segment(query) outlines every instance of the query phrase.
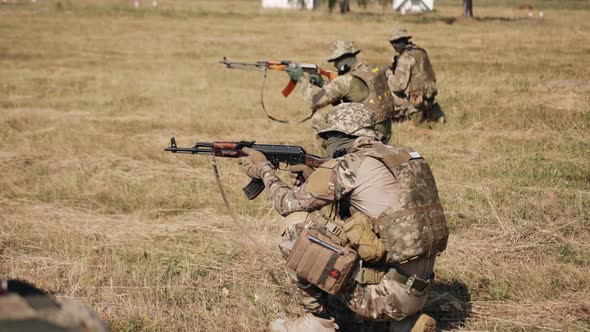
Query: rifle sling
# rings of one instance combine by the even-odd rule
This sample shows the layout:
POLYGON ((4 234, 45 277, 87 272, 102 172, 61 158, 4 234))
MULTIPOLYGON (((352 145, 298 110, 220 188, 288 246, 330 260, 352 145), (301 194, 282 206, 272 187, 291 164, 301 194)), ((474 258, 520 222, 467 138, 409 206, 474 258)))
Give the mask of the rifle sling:
POLYGON ((277 122, 282 123, 289 123, 289 121, 285 120, 278 119, 272 116, 267 110, 264 103, 264 96, 265 84, 267 76, 268 69, 267 67, 264 71, 264 76, 260 94, 260 100, 262 108, 266 116, 270 119, 277 122))
POLYGON ((224 188, 222 184, 218 170, 217 163, 214 155, 211 155, 211 163, 215 178, 219 188, 221 196, 228 211, 230 215, 232 220, 235 224, 240 230, 242 234, 246 235, 249 240, 259 248, 259 244, 242 225, 238 220, 231 207, 225 193, 224 188))

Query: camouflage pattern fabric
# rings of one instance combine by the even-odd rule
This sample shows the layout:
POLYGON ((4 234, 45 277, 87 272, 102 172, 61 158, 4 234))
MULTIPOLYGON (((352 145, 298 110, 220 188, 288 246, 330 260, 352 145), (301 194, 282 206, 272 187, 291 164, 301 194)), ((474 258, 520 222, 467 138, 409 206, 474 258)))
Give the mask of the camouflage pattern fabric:
POLYGON ((437 93, 436 78, 428 57, 427 53, 423 50, 410 43, 399 56, 393 69, 389 69, 386 74, 393 98, 395 109, 393 119, 399 121, 410 119, 418 121, 427 120, 436 120, 437 116, 435 114, 442 113, 439 106, 437 111, 432 109, 437 105, 434 99, 437 93))
MULTIPOLYGON (((321 88, 310 83, 307 79, 303 78, 297 83, 300 86, 304 101, 313 113, 312 118, 312 127, 317 132, 323 130, 325 123, 325 116, 317 111, 329 105, 337 105, 341 103, 351 103, 349 102, 359 103, 367 101, 368 97, 375 94, 370 89, 364 81, 354 75, 354 71, 339 76, 335 79, 327 83, 321 88)), ((382 137, 387 138, 384 142, 388 141, 391 134, 391 124, 385 120, 382 125, 378 129, 382 137)), ((358 63, 354 68, 369 67, 362 63, 358 63)), ((389 103, 393 105, 388 109, 395 109, 393 100, 389 103)), ((393 113, 391 110, 387 113, 393 113)), ((387 76, 382 79, 386 80, 387 76)))
POLYGON ((15 292, 0 294, 0 331, 21 331, 26 332, 31 331, 46 331, 50 332, 67 331, 96 332, 107 332, 108 330, 95 313, 90 308, 83 304, 66 299, 57 301, 52 299, 41 291, 35 294, 19 294, 15 292))
POLYGON ((376 122, 381 122, 392 117, 394 110, 394 102, 388 82, 387 73, 388 68, 375 67, 363 64, 360 64, 353 67, 350 74, 363 82, 368 88, 369 94, 361 102, 376 115, 376 122))
POLYGON ((326 133, 335 131, 354 136, 365 136, 378 138, 377 133, 372 129, 375 124, 375 114, 367 109, 363 104, 357 103, 344 103, 338 105, 327 114, 326 119, 326 127, 317 134, 321 136, 326 133))
POLYGON ((346 74, 345 75, 341 75, 331 81, 326 83, 321 89, 311 83, 306 79, 301 79, 297 84, 301 86, 303 98, 307 106, 314 112, 326 106, 338 104, 342 102, 361 102, 368 94, 368 90, 365 96, 360 96, 363 98, 352 98, 348 95, 352 86, 363 82, 356 82, 359 80, 350 75, 346 74))
MULTIPOLYGON (((363 284, 353 281, 344 292, 336 296, 331 296, 294 274, 287 272, 288 276, 295 288, 296 298, 305 311, 318 314, 326 314, 337 318, 337 323, 345 330, 349 330, 341 322, 340 313, 350 310, 357 316, 357 321, 370 320, 384 320, 389 321, 403 319, 419 312, 426 302, 430 289, 419 292, 413 289, 408 292, 400 282, 389 279, 388 275, 383 276, 380 282, 376 284, 363 284)), ((283 234, 283 239, 280 246, 284 248, 291 248, 303 228, 304 223, 292 225, 283 234)), ((283 252, 286 258, 289 252, 283 252)))
POLYGON ((345 102, 363 102, 369 95, 370 91, 366 84, 357 77, 348 73, 340 76, 327 83, 321 88, 310 83, 309 80, 303 78, 298 82, 301 87, 303 98, 307 106, 314 112, 324 107, 331 105, 336 105, 345 102))
MULTIPOLYGON (((387 253, 386 263, 394 264, 399 263, 422 256, 433 256, 445 250, 448 237, 448 231, 445 216, 439 199, 435 181, 428 163, 418 154, 410 148, 387 146, 380 144, 371 144, 351 154, 355 157, 348 164, 348 173, 353 174, 337 182, 349 185, 354 185, 354 175, 367 156, 382 161, 396 178, 396 185, 398 194, 395 200, 391 201, 391 206, 378 217, 373 220, 373 228, 379 235, 386 247, 387 253)), ((336 192, 340 191, 336 187, 336 192)))
MULTIPOLYGON (((318 211, 324 207, 331 206, 348 196, 355 188, 356 170, 366 156, 364 151, 390 148, 370 137, 358 137, 346 155, 328 162, 326 166, 318 168, 304 185, 296 188, 291 188, 276 176, 272 169, 263 170, 262 179, 269 192, 274 206, 280 214, 285 216, 298 211, 318 211)), ((353 311, 360 318, 366 320, 400 320, 419 312, 426 302, 430 286, 419 292, 414 289, 406 290, 403 284, 390 278, 386 273, 374 283, 365 283, 362 279, 351 281, 345 290, 337 296, 338 302, 353 311)), ((317 313, 325 312, 333 296, 330 296, 292 274, 290 278, 297 287, 297 298, 307 311, 317 313)), ((401 265, 405 268, 404 273, 422 278, 431 275, 435 260, 435 256, 426 256, 401 265)), ((305 224, 291 224, 283 234, 283 240, 280 246, 283 255, 287 257, 293 244, 305 224)))
POLYGON ((353 55, 360 53, 360 49, 356 46, 354 42, 351 41, 337 40, 330 45, 330 56, 327 62, 331 62, 339 58, 344 55, 348 54, 353 55))
POLYGON ((355 314, 363 319, 370 320, 379 320, 396 321, 415 314, 419 312, 426 303, 430 288, 418 293, 414 288, 407 292, 402 284, 389 278, 388 275, 384 275, 379 284, 370 284, 364 285, 357 283, 351 283, 350 289, 342 294, 341 297, 344 302, 355 314))
POLYGON ((398 28, 394 28, 394 29, 389 40, 390 42, 403 38, 410 38, 412 37, 409 33, 406 28, 400 27, 398 28))
POLYGON ((388 80, 389 86, 391 90, 394 95, 399 95, 405 93, 407 88, 409 87, 410 80, 412 75, 412 71, 416 65, 416 59, 409 54, 403 52, 398 58, 396 63, 395 72, 390 71, 388 76, 388 80))

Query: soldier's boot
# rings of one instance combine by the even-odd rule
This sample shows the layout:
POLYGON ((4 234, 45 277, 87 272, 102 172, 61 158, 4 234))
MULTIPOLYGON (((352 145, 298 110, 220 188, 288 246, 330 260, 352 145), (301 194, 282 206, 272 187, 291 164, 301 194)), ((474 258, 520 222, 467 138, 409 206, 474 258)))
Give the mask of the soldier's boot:
POLYGON ((338 328, 338 327, 333 318, 329 319, 321 318, 309 313, 297 319, 290 320, 280 319, 275 320, 271 325, 271 332, 335 332, 338 328))
POLYGON ((411 330, 411 332, 435 332, 436 330, 436 323, 435 319, 425 314, 421 314, 411 330))
POLYGON ((440 106, 436 101, 433 106, 424 112, 424 117, 425 117, 427 121, 441 124, 445 124, 447 122, 445 114, 442 110, 440 106))
POLYGON ((391 323, 390 328, 390 332, 436 332, 436 321, 431 317, 425 314, 417 314, 417 315, 406 318, 400 321, 396 321, 391 323))

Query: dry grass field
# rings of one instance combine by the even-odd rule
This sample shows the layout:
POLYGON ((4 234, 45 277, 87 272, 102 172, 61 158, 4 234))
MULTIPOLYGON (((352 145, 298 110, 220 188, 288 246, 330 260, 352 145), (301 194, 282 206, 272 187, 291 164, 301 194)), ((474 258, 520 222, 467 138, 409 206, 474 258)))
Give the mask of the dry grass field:
MULTIPOLYGON (((224 55, 233 60, 287 59, 326 65, 329 41, 352 38, 362 47, 361 59, 376 64, 387 64, 394 52, 385 40, 395 25, 405 25, 414 35, 414 40, 429 51, 439 80, 439 99, 450 123, 432 128, 405 123, 395 125, 393 143, 415 147, 431 162, 451 229, 449 247, 437 263, 438 282, 426 309, 447 329, 510 331, 590 331, 590 2, 585 0, 529 0, 545 17, 529 19, 512 1, 475 0, 475 20, 460 19, 460 0, 438 0, 436 13, 404 17, 373 7, 344 16, 319 12, 261 11, 256 0, 161 0, 158 9, 150 8, 145 0, 139 10, 122 0, 41 0, 37 2, 9 0, 0 4, 0 276, 29 279, 60 297, 79 299, 91 305, 114 331, 263 331, 272 319, 301 314, 283 271, 278 249, 280 221, 265 193, 255 201, 246 201, 240 190, 248 181, 234 160, 218 160, 226 191, 241 223, 233 223, 224 207, 207 158, 164 153, 171 135, 184 147, 199 141, 242 139, 302 145, 317 153, 309 123, 283 125, 266 119, 258 105, 262 73, 224 69, 218 62, 224 55)), ((267 81, 266 104, 272 114, 295 121, 308 115, 298 91, 286 100, 278 93, 287 80, 285 73, 271 72, 267 81)))

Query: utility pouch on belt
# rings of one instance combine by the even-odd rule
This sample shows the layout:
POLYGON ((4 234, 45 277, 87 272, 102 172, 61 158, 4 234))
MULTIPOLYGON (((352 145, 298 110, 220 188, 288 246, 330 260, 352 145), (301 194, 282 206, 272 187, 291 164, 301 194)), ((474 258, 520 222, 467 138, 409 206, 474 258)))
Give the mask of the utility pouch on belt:
POLYGON ((330 294, 334 295, 344 288, 349 280, 353 270, 356 266, 357 258, 357 253, 351 248, 339 245, 316 229, 310 228, 306 228, 299 236, 287 260, 287 268, 317 287, 330 294))
POLYGON ((385 255, 386 250, 382 242, 372 230, 371 223, 367 216, 361 213, 357 213, 346 220, 342 228, 349 242, 357 252, 359 256, 364 262, 373 263, 377 263, 385 255))
POLYGON ((390 267, 380 268, 361 267, 357 271, 355 277, 355 281, 359 284, 365 285, 368 284, 379 284, 386 273, 390 267))

